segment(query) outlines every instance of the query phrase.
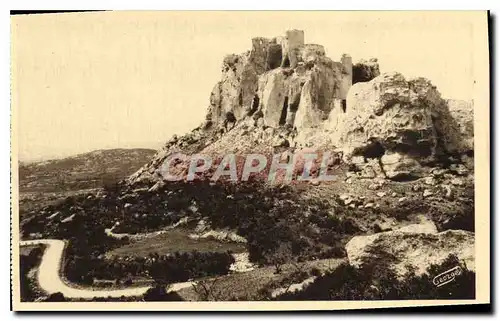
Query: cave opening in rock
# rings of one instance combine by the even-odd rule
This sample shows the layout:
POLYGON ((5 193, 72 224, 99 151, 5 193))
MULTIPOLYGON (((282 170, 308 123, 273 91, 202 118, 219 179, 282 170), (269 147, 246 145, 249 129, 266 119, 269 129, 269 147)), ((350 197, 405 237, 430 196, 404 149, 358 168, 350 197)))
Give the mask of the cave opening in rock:
POLYGON ((341 104, 342 109, 345 114, 347 106, 346 103, 346 99, 342 99, 341 104))
POLYGON ((243 96, 242 92, 240 92, 238 98, 239 106, 242 106, 243 104, 243 96))
POLYGON ((288 56, 289 55, 286 55, 282 65, 282 67, 286 68, 290 67, 290 60, 288 56))
POLYGON ((226 120, 231 123, 235 122, 236 120, 236 118, 233 112, 230 111, 226 113, 226 120))
POLYGON ((282 61, 282 49, 281 45, 270 46, 267 57, 268 68, 266 69, 274 69, 278 67, 280 67, 280 65, 282 61))
POLYGON ((431 156, 433 154, 434 146, 434 142, 432 139, 426 138, 426 132, 424 131, 420 132, 416 131, 407 130, 400 132, 400 140, 398 144, 393 147, 393 150, 400 153, 408 154, 409 156, 423 158, 431 156))
POLYGON ((371 143, 365 147, 363 151, 363 157, 366 159, 379 159, 384 155, 386 150, 378 140, 371 138, 368 141, 371 143))
POLYGON ((284 125, 286 122, 287 115, 288 103, 288 96, 285 96, 284 102, 280 118, 279 123, 279 125, 284 125))

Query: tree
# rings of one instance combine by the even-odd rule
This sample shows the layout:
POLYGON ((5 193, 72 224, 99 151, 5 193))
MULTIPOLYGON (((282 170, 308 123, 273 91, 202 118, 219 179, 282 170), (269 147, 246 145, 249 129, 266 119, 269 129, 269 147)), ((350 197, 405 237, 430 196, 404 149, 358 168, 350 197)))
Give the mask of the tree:
POLYGON ((198 295, 200 301, 220 301, 220 289, 219 284, 220 278, 216 278, 201 280, 193 283, 193 289, 198 295))
POLYGON ((163 283, 159 283, 155 282, 154 286, 147 290, 143 297, 144 301, 169 301, 168 289, 169 285, 163 283))
POLYGON ((292 261, 293 260, 291 244, 289 242, 285 242, 280 244, 277 249, 273 251, 268 259, 271 264, 274 265, 276 274, 280 274, 282 271, 282 266, 287 263, 292 261))

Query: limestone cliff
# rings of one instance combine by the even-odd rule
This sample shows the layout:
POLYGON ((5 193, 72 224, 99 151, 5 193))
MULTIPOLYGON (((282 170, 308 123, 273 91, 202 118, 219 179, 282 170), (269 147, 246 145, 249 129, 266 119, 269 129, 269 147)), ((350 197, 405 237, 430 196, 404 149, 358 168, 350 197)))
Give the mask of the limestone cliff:
POLYGON ((238 55, 234 54, 226 56, 223 61, 221 79, 215 86, 211 94, 206 127, 216 126, 224 128, 248 115, 255 115, 256 120, 262 116, 265 126, 276 127, 287 125, 298 128, 307 127, 315 127, 328 117, 329 112, 336 106, 341 106, 352 83, 352 59, 345 54, 338 63, 327 57, 323 46, 315 44, 305 44, 303 30, 288 30, 285 37, 252 39, 252 49, 248 52, 238 55))
POLYGON ((471 154, 473 147, 473 104, 443 99, 435 86, 425 78, 407 79, 399 73, 381 74, 378 60, 374 58, 353 63, 351 57, 345 53, 337 62, 327 56, 324 46, 305 43, 304 31, 298 30, 288 30, 283 37, 267 38, 252 38, 250 50, 241 54, 231 54, 223 57, 220 81, 216 83, 211 93, 205 123, 183 137, 172 139, 151 162, 129 178, 129 182, 160 178, 157 172, 166 156, 175 151, 182 151, 186 154, 204 152, 216 153, 233 152, 257 152, 263 145, 273 147, 266 152, 273 152, 277 145, 298 148, 334 149, 343 153, 344 161, 354 163, 351 157, 362 156, 367 164, 378 158, 380 169, 387 179, 420 173, 420 166, 452 155, 471 154))
POLYGON ((330 118, 331 126, 336 129, 333 134, 336 146, 343 146, 345 153, 361 153, 375 142, 380 144, 385 150, 402 153, 421 158, 434 156, 439 153, 455 152, 463 149, 458 124, 450 114, 446 102, 435 88, 428 80, 421 78, 407 80, 399 73, 382 74, 370 82, 358 83, 353 86, 347 98, 347 112, 336 113, 330 118))

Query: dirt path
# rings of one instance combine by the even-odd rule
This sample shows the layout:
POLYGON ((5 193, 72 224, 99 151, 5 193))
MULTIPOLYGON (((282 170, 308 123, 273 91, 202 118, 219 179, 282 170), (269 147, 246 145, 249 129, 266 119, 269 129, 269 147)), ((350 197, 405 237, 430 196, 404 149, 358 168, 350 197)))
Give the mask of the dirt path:
MULTIPOLYGON (((49 294, 53 293, 60 292, 67 298, 83 298, 90 299, 96 297, 110 297, 133 296, 142 296, 151 286, 133 287, 123 289, 107 290, 82 289, 74 288, 66 284, 61 278, 61 263, 65 246, 65 242, 61 240, 51 239, 41 239, 39 240, 21 241, 20 246, 38 245, 42 244, 46 246, 39 268, 37 278, 40 287, 49 294)), ((193 282, 173 283, 168 290, 175 291, 192 286, 193 282)))

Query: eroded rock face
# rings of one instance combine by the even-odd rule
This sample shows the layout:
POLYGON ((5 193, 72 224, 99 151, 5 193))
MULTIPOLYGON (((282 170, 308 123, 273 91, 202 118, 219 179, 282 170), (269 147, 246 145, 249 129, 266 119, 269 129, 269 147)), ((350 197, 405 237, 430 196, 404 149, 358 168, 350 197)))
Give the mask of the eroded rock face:
POLYGON ((210 98, 210 105, 207 119, 217 124, 223 122, 227 119, 233 117, 239 119, 244 117, 248 109, 250 109, 254 94, 257 88, 258 70, 257 65, 251 61, 251 54, 236 55, 232 54, 225 57, 222 66, 222 75, 221 80, 217 83, 212 91, 210 98))
POLYGON ((267 126, 276 127, 286 124, 298 128, 311 128, 320 126, 328 116, 331 110, 336 106, 340 106, 342 98, 346 93, 351 83, 352 68, 349 56, 344 56, 344 62, 335 62, 326 56, 323 46, 307 44, 299 48, 301 49, 297 57, 298 62, 294 68, 278 68, 267 72, 259 77, 259 99, 260 103, 259 110, 263 112, 264 122, 267 126))
POLYGON ((237 120, 244 118, 252 109, 258 86, 258 76, 270 68, 277 66, 281 63, 281 45, 276 44, 276 39, 270 39, 259 37, 252 39, 252 50, 241 54, 231 54, 224 57, 221 70, 222 74, 221 79, 215 86, 212 91, 210 98, 210 104, 207 116, 207 120, 215 124, 222 124, 233 117, 237 120))
POLYGON ((348 91, 352 84, 352 59, 347 55, 343 55, 340 62, 335 62, 326 56, 325 48, 321 45, 304 43, 304 32, 300 30, 288 30, 284 37, 270 38, 252 38, 252 51, 237 55, 232 54, 225 57, 222 66, 222 77, 211 92, 209 112, 206 118, 207 124, 226 127, 228 122, 238 121, 249 115, 256 115, 255 118, 263 117, 263 122, 266 126, 277 127, 285 125, 300 128, 318 127, 326 119, 333 108, 341 105, 341 100, 345 100, 348 91))
POLYGON ((466 152, 473 151, 474 147, 474 116, 473 103, 461 100, 448 99, 446 102, 451 115, 458 125, 459 131, 462 138, 461 152, 466 152))
POLYGON ((407 80, 399 73, 381 74, 377 59, 361 61, 353 65, 351 56, 343 55, 338 62, 327 57, 325 49, 322 45, 305 43, 304 31, 288 30, 284 37, 269 38, 253 37, 251 50, 241 54, 230 54, 223 58, 221 80, 215 84, 210 96, 210 103, 204 124, 178 142, 166 145, 151 162, 132 176, 131 181, 136 181, 143 177, 156 179, 158 175, 154 174, 166 156, 176 150, 197 152, 216 142, 245 122, 253 123, 252 129, 245 129, 241 134, 255 131, 258 138, 268 129, 294 132, 289 144, 295 147, 335 148, 341 152, 348 163, 357 157, 362 160, 359 166, 365 178, 383 176, 394 180, 420 176, 422 165, 450 154, 470 155, 473 148, 473 114, 471 104, 443 100, 437 90, 428 80, 421 78, 407 80))
POLYGON ((379 233, 367 236, 355 236, 347 243, 346 248, 350 265, 358 267, 367 262, 386 264, 401 277, 411 269, 415 269, 417 275, 422 275, 431 264, 440 264, 451 254, 455 255, 466 263, 468 270, 475 271, 474 259, 475 255, 474 244, 474 233, 460 230, 447 230, 438 234, 435 226, 431 223, 412 225, 393 231, 379 233))
POLYGON ((442 99, 438 91, 428 80, 421 78, 406 80, 400 73, 386 73, 368 82, 354 84, 348 94, 346 110, 334 110, 329 118, 329 125, 332 130, 335 144, 343 149, 345 155, 361 155, 372 158, 379 158, 385 155, 386 160, 382 162, 389 176, 396 176, 403 172, 418 170, 419 162, 433 159, 440 154, 460 150, 461 146, 460 133, 457 125, 447 108, 446 102, 442 99))
POLYGON ((336 105, 340 105, 342 80, 343 76, 343 65, 339 62, 334 62, 329 58, 322 56, 309 56, 309 61, 305 64, 304 83, 301 94, 300 101, 295 117, 294 126, 299 129, 306 128, 319 127, 327 119, 330 112, 336 105))
POLYGON ((283 68, 277 68, 261 76, 259 80, 259 99, 260 103, 259 110, 262 112, 265 124, 272 127, 279 127, 281 116, 284 108, 288 108, 285 101, 286 77, 283 68))
POLYGON ((411 88, 409 83, 400 73, 391 73, 380 76, 369 82, 355 84, 348 93, 346 111, 338 115, 336 132, 339 146, 343 146, 346 153, 362 153, 364 148, 371 144, 370 140, 379 142, 384 148, 389 150, 420 153, 426 155, 432 155, 436 144, 432 118, 432 109, 426 106, 440 103, 430 100, 435 97, 430 97, 425 105, 421 103, 420 98, 411 88))

